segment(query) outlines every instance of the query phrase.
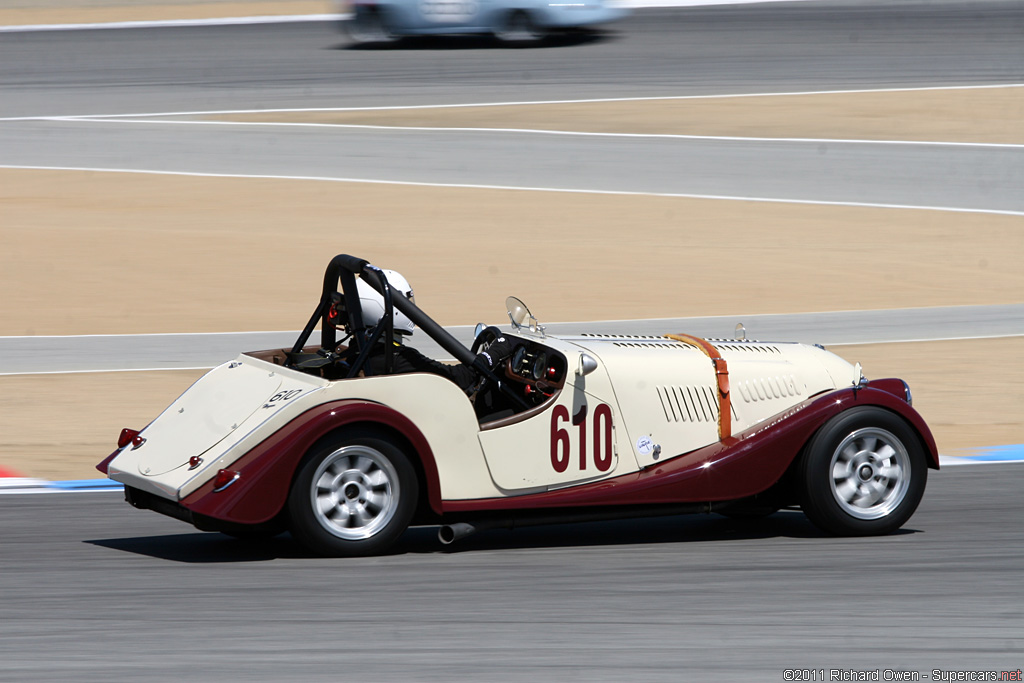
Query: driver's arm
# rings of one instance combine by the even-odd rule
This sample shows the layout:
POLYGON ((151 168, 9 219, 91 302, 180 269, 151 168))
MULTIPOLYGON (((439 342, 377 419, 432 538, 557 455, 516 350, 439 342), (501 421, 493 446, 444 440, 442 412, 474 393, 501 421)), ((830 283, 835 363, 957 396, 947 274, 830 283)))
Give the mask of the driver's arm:
MULTIPOLYGON (((426 372, 442 376, 452 381, 465 391, 469 390, 478 380, 478 374, 474 369, 461 364, 452 365, 439 362, 426 356, 414 348, 402 345, 395 348, 394 373, 426 372)), ((477 356, 488 368, 493 370, 499 363, 511 354, 515 347, 513 343, 502 337, 477 356)))
POLYGON ((417 372, 425 372, 438 375, 446 378, 453 382, 465 391, 474 385, 478 377, 474 370, 461 364, 445 364, 426 356, 414 348, 402 345, 395 348, 394 371, 397 374, 417 372))

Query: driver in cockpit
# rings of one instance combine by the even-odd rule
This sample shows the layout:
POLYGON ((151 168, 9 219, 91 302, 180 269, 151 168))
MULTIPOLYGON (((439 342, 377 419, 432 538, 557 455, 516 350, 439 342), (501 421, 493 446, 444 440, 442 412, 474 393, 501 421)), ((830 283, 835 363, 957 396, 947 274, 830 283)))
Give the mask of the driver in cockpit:
MULTIPOLYGON (((479 384, 480 377, 476 370, 463 364, 446 364, 430 358, 414 348, 403 343, 405 338, 412 335, 415 325, 410 319, 396 308, 393 312, 394 350, 392 374, 423 372, 439 375, 452 381, 467 393, 479 384)), ((360 278, 356 282, 358 289, 364 325, 375 326, 385 313, 383 296, 360 278)), ((500 336, 478 355, 492 371, 502 361, 514 352, 516 344, 504 336, 500 336)), ((406 278, 396 271, 383 270, 391 289, 399 292, 414 302, 413 291, 406 278)), ((383 336, 378 343, 379 348, 372 351, 367 363, 371 375, 383 374, 385 358, 383 336)))

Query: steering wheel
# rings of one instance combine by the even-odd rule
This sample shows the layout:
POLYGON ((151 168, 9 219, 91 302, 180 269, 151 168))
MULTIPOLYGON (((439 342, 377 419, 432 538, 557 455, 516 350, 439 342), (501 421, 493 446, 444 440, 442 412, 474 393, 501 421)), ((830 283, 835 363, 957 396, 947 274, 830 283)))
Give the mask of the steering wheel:
MULTIPOLYGON (((489 326, 480 332, 475 339, 471 348, 472 353, 476 354, 486 349, 503 334, 500 329, 494 326, 489 326)), ((522 397, 508 385, 495 376, 498 383, 497 386, 500 391, 522 409, 527 409, 531 406, 524 401, 522 397)), ((487 386, 490 379, 488 375, 481 374, 478 382, 466 392, 469 396, 476 397, 487 386)), ((497 366, 494 372, 499 372, 497 366)))
POLYGON ((471 351, 474 355, 482 350, 486 350, 487 347, 502 335, 501 330, 494 326, 488 326, 479 333, 472 344, 471 351))

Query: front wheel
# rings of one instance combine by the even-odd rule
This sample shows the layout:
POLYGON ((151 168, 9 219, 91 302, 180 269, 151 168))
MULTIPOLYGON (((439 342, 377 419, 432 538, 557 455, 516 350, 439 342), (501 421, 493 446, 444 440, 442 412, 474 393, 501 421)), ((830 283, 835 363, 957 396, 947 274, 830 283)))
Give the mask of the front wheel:
POLYGON ((849 536, 886 534, 900 528, 914 513, 924 493, 927 475, 927 467, 924 450, 915 432, 898 416, 880 408, 864 407, 845 411, 827 423, 809 442, 801 467, 802 508, 813 524, 830 533, 849 536))
POLYGON ((389 548, 406 529, 416 508, 418 489, 415 470, 406 455, 390 441, 372 433, 350 432, 330 439, 313 449, 300 467, 289 495, 288 506, 293 537, 312 551, 325 556, 353 556, 379 554, 389 548))

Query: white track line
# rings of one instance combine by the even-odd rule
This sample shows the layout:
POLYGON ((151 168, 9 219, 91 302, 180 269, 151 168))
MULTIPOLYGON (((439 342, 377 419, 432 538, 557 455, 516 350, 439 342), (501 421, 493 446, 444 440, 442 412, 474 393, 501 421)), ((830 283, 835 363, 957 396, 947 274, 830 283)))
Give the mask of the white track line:
POLYGON ((888 344, 901 344, 956 341, 981 340, 1002 339, 1008 339, 1024 337, 1024 334, 1019 333, 1015 334, 987 335, 944 337, 909 339, 875 341, 842 342, 826 344, 828 347, 843 346, 865 345, 888 344))
POLYGON ((85 117, 72 119, 62 118, 57 120, 90 123, 184 125, 215 126, 327 128, 397 131, 519 134, 590 137, 741 142, 774 142, 793 143, 869 145, 937 146, 970 147, 1004 149, 1024 149, 1024 144, 945 141, 821 138, 732 136, 654 133, 635 133, 582 131, 547 129, 471 127, 441 126, 420 126, 286 122, 168 120, 164 119, 114 119, 85 117))
POLYGON ((116 114, 50 115, 12 117, 0 118, 0 122, 6 121, 108 119, 155 117, 200 116, 264 113, 305 113, 422 110, 452 108, 503 107, 572 104, 723 99, 850 94, 890 93, 1024 88, 1024 83, 1006 84, 960 85, 892 88, 746 93, 664 96, 650 96, 574 99, 434 104, 374 106, 261 109, 207 110, 168 112, 147 112, 116 114))
POLYGON ((11 165, 0 163, 0 169, 24 170, 65 171, 175 176, 189 177, 308 181, 460 189, 539 192, 617 196, 653 197, 804 205, 813 206, 835 206, 882 209, 933 211, 954 213, 1014 216, 1024 216, 1024 211, 1019 211, 937 206, 818 200, 788 198, 629 191, 576 188, 559 188, 458 183, 439 183, 362 178, 260 174, 235 174, 156 170, 60 166, 11 165))
MULTIPOLYGON (((52 375, 68 375, 114 373, 181 371, 204 371, 212 369, 214 365, 204 366, 170 367, 120 368, 49 371, 26 371, 0 372, 0 377, 17 376, 52 375)), ((826 344, 826 348, 853 346, 868 346, 879 345, 981 340, 1010 339, 1024 337, 1024 334, 1011 334, 1007 335, 991 335, 927 338, 899 340, 874 340, 854 342, 843 342, 826 344)), ((455 361, 454 357, 439 360, 455 361)), ((175 336, 189 336, 176 333, 175 336)), ((136 335, 118 335, 127 337, 136 335)), ((218 334, 216 333, 199 333, 203 334, 218 334)), ((574 335, 565 335, 570 337, 574 335)))

